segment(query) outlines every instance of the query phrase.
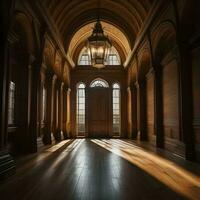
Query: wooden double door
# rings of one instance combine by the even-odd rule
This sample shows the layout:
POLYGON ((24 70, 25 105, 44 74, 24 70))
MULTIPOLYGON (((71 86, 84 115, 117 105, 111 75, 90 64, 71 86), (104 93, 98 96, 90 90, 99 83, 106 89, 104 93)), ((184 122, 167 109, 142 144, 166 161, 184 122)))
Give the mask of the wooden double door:
POLYGON ((88 131, 89 137, 99 138, 104 137, 109 137, 109 117, 110 103, 109 92, 109 88, 99 88, 95 87, 97 88, 89 88, 88 95, 88 131))

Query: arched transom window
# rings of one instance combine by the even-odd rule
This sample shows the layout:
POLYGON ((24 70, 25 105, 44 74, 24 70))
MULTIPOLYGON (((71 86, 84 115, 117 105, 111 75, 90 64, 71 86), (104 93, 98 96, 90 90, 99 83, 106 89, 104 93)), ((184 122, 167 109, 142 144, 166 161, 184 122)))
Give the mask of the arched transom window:
POLYGON ((90 87, 94 88, 95 87, 103 87, 108 88, 109 86, 109 84, 104 80, 99 78, 94 80, 93 80, 90 85, 90 87))

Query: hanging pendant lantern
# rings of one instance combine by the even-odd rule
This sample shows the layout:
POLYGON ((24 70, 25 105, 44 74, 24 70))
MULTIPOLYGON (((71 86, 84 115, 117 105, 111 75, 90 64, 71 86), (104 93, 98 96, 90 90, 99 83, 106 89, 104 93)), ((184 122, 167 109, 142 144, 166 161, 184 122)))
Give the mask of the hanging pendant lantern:
POLYGON ((105 67, 105 63, 107 60, 111 46, 112 46, 110 41, 109 38, 104 35, 104 32, 101 24, 99 20, 96 21, 92 34, 88 39, 87 44, 89 54, 91 58, 91 62, 92 66, 97 68, 101 68, 105 67))

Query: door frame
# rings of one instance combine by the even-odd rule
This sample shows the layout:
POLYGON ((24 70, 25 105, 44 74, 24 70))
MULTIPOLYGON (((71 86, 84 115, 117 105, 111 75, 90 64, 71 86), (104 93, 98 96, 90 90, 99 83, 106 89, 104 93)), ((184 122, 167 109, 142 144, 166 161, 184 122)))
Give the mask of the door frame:
POLYGON ((92 92, 100 90, 105 90, 107 94, 107 109, 106 113, 107 115, 107 119, 106 119, 107 121, 105 125, 106 125, 106 132, 107 132, 105 137, 110 137, 111 135, 110 128, 111 122, 112 120, 110 115, 111 109, 111 105, 110 101, 111 103, 110 94, 110 88, 104 87, 89 87, 88 90, 88 101, 87 99, 88 103, 88 137, 93 137, 91 132, 90 125, 91 116, 90 112, 91 106, 90 108, 91 103, 89 102, 91 102, 90 98, 92 98, 91 95, 92 92))

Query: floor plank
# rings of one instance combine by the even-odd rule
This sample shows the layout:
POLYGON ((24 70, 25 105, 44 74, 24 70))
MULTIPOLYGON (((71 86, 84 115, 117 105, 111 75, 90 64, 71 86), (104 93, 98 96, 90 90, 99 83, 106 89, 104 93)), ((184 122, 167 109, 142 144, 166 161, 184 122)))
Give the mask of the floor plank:
MULTIPOLYGON (((179 171, 174 170, 170 165, 174 166, 174 163, 169 162, 166 168, 165 167, 163 158, 155 158, 154 154, 125 141, 117 139, 109 140, 94 140, 76 139, 78 140, 67 141, 45 150, 18 163, 17 171, 15 175, 4 182, 0 183, 0 196, 1 200, 74 200, 134 200, 153 200, 160 199, 164 200, 175 199, 190 199, 185 193, 182 193, 176 188, 177 184, 183 184, 184 188, 191 192, 191 199, 196 198, 200 191, 198 186, 194 180, 185 178, 185 176, 181 176, 179 171), (157 173, 151 173, 152 170, 157 173), (195 187, 189 189, 186 187, 195 187)), ((195 176, 194 178, 199 178, 195 176)))

